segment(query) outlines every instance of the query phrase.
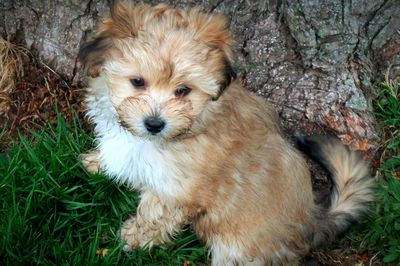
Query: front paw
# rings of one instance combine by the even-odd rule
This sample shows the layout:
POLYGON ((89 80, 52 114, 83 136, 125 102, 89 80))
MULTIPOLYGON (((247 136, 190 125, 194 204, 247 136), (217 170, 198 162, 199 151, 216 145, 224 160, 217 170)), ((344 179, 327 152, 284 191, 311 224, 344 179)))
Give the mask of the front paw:
POLYGON ((95 150, 88 153, 86 153, 79 155, 80 161, 81 159, 82 164, 89 173, 95 174, 99 172, 100 170, 100 152, 97 150, 95 150))
POLYGON ((141 219, 139 219, 136 217, 132 217, 124 222, 121 231, 121 238, 127 243, 123 248, 124 251, 129 252, 138 247, 150 249, 153 245, 159 244, 158 240, 159 230, 155 226, 150 226, 141 219))

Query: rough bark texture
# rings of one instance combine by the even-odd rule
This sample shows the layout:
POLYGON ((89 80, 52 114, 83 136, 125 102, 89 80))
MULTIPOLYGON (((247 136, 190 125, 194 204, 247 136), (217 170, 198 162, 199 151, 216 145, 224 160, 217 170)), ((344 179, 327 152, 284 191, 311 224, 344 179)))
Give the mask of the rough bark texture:
MULTIPOLYGON (((325 130, 331 131, 356 148, 364 151, 376 147, 379 140, 375 122, 370 113, 371 105, 370 100, 374 93, 372 85, 375 79, 379 80, 388 72, 393 79, 399 76, 400 58, 400 2, 396 0, 264 0, 257 1, 245 0, 208 0, 200 2, 193 0, 171 0, 166 2, 174 6, 185 7, 199 5, 206 11, 216 11, 225 13, 231 20, 230 27, 236 40, 237 68, 241 79, 248 89, 267 98, 271 102, 275 104, 286 128, 292 131, 298 130, 310 132, 325 130)), ((22 42, 45 62, 66 79, 72 82, 77 82, 83 78, 77 69, 76 58, 81 45, 90 38, 101 14, 108 11, 111 1, 101 0, 68 0, 64 1, 44 0, 40 1, 4 0, 0 4, 0 34, 9 39, 22 42)), ((150 1, 153 5, 159 1, 150 1)))

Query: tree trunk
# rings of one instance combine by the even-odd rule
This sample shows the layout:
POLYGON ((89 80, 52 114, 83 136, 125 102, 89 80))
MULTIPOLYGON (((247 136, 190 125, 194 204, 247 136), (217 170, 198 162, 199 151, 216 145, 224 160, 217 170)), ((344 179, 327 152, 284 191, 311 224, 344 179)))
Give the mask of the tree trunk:
MULTIPOLYGON (((316 134, 322 130, 332 132, 357 149, 365 151, 374 149, 378 142, 378 134, 375 121, 370 113, 371 102, 374 92, 372 84, 376 80, 382 80, 384 74, 389 73, 392 78, 399 77, 400 57, 400 2, 396 0, 264 0, 257 1, 247 0, 208 0, 200 2, 193 0, 170 0, 169 4, 180 7, 188 7, 198 3, 206 11, 223 12, 231 20, 230 27, 236 40, 237 70, 242 81, 249 90, 265 97, 275 105, 283 121, 285 128, 292 132, 298 130, 316 134)), ((32 51, 47 64, 66 79, 74 83, 82 79, 77 68, 76 59, 80 46, 90 38, 101 14, 109 11, 110 1, 105 0, 65 1, 44 0, 40 1, 4 0, 0 3, 0 34, 8 39, 24 43, 32 51)))

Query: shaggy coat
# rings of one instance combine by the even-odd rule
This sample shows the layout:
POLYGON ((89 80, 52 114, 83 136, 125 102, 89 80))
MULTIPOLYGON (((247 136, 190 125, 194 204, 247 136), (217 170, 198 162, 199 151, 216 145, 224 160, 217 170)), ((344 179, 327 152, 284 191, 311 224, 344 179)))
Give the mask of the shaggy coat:
POLYGON ((332 239, 365 213, 372 198, 372 180, 369 176, 368 165, 336 139, 312 138, 299 139, 301 146, 331 173, 333 184, 330 207, 326 209, 314 203, 310 173, 305 160, 299 152, 282 137, 274 110, 262 99, 243 89, 231 66, 233 61, 231 36, 226 28, 226 18, 218 14, 205 14, 196 9, 187 10, 175 9, 162 5, 155 7, 118 2, 98 30, 96 37, 81 52, 80 56, 87 72, 91 76, 86 98, 89 118, 95 123, 97 149, 82 156, 84 165, 92 172, 103 171, 115 181, 141 191, 141 199, 136 214, 122 225, 121 236, 126 243, 125 250, 168 242, 185 224, 191 224, 198 235, 210 248, 212 265, 279 265, 293 263, 315 246, 332 239))

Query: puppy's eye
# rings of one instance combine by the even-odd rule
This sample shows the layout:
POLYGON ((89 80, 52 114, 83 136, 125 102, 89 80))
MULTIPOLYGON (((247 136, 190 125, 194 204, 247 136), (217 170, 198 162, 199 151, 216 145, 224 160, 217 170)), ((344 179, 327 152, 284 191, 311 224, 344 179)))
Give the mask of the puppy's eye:
POLYGON ((145 84, 144 79, 140 77, 135 77, 137 78, 130 79, 130 83, 131 82, 133 86, 138 87, 143 87, 145 84))
POLYGON ((185 86, 183 86, 179 87, 177 90, 176 88, 175 95, 177 97, 182 97, 188 95, 191 91, 191 89, 185 86))

